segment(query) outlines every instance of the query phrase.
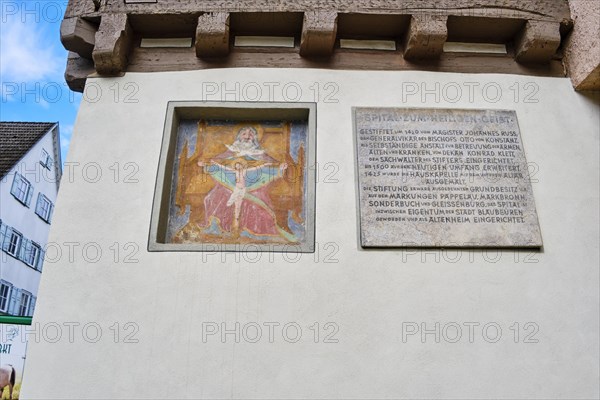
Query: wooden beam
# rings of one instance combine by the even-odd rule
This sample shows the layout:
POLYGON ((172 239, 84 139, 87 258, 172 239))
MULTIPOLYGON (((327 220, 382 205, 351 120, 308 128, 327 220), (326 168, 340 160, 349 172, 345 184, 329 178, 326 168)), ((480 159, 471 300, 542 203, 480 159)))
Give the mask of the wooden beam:
POLYGON ((74 52, 69 52, 65 75, 65 79, 70 89, 77 92, 83 92, 85 85, 88 76, 96 72, 92 61, 79 55, 74 52))
POLYGON ((221 12, 215 13, 208 13, 201 15, 198 19, 198 23, 196 31, 196 42, 195 44, 196 56, 200 58, 223 57, 229 55, 229 47, 230 17, 229 13, 221 12))
POLYGON ((92 55, 94 60, 97 72, 102 75, 116 75, 125 71, 128 63, 128 54, 131 48, 132 30, 126 14, 103 14, 99 29, 95 37, 96 45, 92 55))
POLYGON ((559 30, 561 26, 555 22, 531 21, 530 19, 518 36, 515 42, 515 59, 521 63, 546 63, 550 61, 556 52, 560 44, 561 39, 559 30))
POLYGON ((411 18, 409 29, 406 35, 404 54, 404 58, 412 60, 423 59, 432 59, 439 58, 443 51, 443 46, 446 41, 448 35, 447 26, 447 16, 425 15, 413 15, 411 18))
POLYGON ((216 68, 308 68, 352 70, 408 71, 412 70, 446 72, 477 73, 493 73, 564 77, 563 67, 559 60, 553 60, 548 64, 518 64, 512 56, 493 54, 445 53, 435 62, 420 62, 405 60, 400 52, 390 51, 336 49, 330 58, 311 58, 301 57, 295 48, 264 49, 232 48, 228 58, 212 59, 199 59, 193 49, 177 48, 135 48, 131 55, 130 63, 128 67, 128 72, 144 72, 189 71, 216 68))
POLYGON ((329 11, 305 11, 304 16, 300 47, 300 55, 304 57, 329 57, 333 52, 336 38, 337 28, 337 12, 329 11))
POLYGON ((94 11, 92 0, 69 0, 66 16, 98 16, 104 13, 126 13, 130 15, 173 14, 196 14, 201 10, 207 12, 265 12, 266 8, 270 12, 304 12, 308 10, 327 10, 342 13, 352 13, 399 14, 410 15, 424 13, 430 10, 432 14, 479 17, 550 20, 559 22, 570 19, 568 0, 455 0, 451 1, 429 0, 338 0, 334 1, 312 0, 280 0, 276 1, 256 0, 161 0, 155 3, 137 4, 127 4, 122 0, 103 1, 99 10, 94 11))
POLYGON ((85 58, 92 59, 92 54, 95 44, 95 35, 98 29, 97 26, 79 17, 75 17, 71 18, 66 18, 61 22, 60 33, 61 41, 64 47, 68 50, 76 53, 85 58))
MULTIPOLYGON (((196 32, 195 48, 191 53, 196 61, 181 68, 201 69, 224 63, 237 50, 230 46, 230 22, 234 32, 242 32, 248 26, 256 26, 252 19, 258 13, 263 14, 288 16, 295 21, 292 32, 297 33, 303 22, 299 53, 295 48, 296 56, 300 59, 317 63, 324 60, 335 58, 340 49, 334 51, 336 34, 350 15, 367 15, 369 22, 359 36, 376 36, 382 20, 389 25, 390 15, 399 21, 392 24, 395 39, 404 35, 404 64, 414 66, 421 59, 439 60, 448 36, 448 20, 455 21, 467 17, 504 23, 502 32, 511 31, 505 40, 516 39, 515 59, 524 64, 523 69, 530 69, 528 63, 546 62, 555 56, 558 40, 568 32, 572 24, 567 0, 459 0, 448 1, 430 0, 338 0, 327 2, 320 0, 279 0, 270 5, 265 13, 264 1, 250 0, 163 0, 150 3, 119 0, 70 0, 65 18, 80 17, 93 24, 99 23, 100 27, 95 37, 95 49, 91 54, 100 75, 114 75, 125 71, 130 61, 132 44, 132 26, 136 29, 136 41, 146 33, 151 37, 174 37, 174 29, 179 28, 188 37, 196 32), (518 36, 514 34, 524 25, 523 20, 528 24, 518 36)), ((380 55, 363 51, 359 55, 342 56, 352 64, 361 64, 360 57, 378 60, 380 55)), ((264 50, 273 63, 279 55, 279 49, 264 50)), ((278 16, 274 36, 281 30, 290 29, 289 24, 282 24, 278 16)), ((301 66, 305 65, 286 53, 283 65, 289 59, 301 66)), ((74 33, 64 35, 76 37, 76 28, 65 23, 74 33)), ((89 50, 90 42, 86 41, 87 50, 75 50, 85 55, 89 50)), ((394 69, 387 66, 380 68, 367 61, 375 69, 394 69)), ((152 69, 155 61, 149 60, 148 68, 152 69)), ((168 60, 159 60, 168 64, 175 65, 168 60)), ((451 36, 456 34, 451 25, 451 36)), ((74 49, 75 44, 68 44, 69 48, 74 49)), ((466 36, 469 40, 469 32, 464 32, 466 36)), ((488 31, 484 21, 483 28, 488 31)))

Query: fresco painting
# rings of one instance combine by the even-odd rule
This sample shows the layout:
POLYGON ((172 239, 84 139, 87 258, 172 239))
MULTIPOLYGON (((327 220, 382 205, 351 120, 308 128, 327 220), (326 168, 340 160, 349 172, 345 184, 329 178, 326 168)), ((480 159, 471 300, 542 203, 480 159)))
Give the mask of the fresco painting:
POLYGON ((179 126, 173 175, 168 228, 168 242, 173 243, 227 244, 254 244, 261 245, 270 243, 296 245, 302 244, 306 234, 306 167, 307 121, 239 121, 201 120, 197 121, 181 121, 179 126))

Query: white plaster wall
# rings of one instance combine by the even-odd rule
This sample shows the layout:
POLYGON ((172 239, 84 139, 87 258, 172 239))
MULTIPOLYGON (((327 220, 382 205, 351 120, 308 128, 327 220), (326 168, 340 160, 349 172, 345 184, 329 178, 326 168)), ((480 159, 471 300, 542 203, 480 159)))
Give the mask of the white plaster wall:
MULTIPOLYGON (((46 264, 34 324, 36 340, 30 340, 22 398, 451 398, 597 398, 599 394, 599 102, 574 92, 568 79, 502 75, 473 75, 414 72, 365 72, 270 69, 231 69, 175 73, 130 74, 118 79, 88 79, 88 96, 94 103, 82 101, 67 162, 96 163, 102 168, 102 178, 94 184, 77 169, 71 180, 66 169, 50 240, 58 243, 79 242, 71 258, 64 247, 62 257, 46 264), (318 255, 305 254, 295 263, 279 254, 252 262, 254 254, 243 255, 237 263, 234 254, 152 253, 145 252, 167 100, 235 100, 236 92, 206 95, 225 82, 229 90, 252 83, 273 88, 273 99, 265 88, 262 100, 283 101, 282 87, 295 83, 303 90, 299 101, 314 101, 315 81, 321 88, 317 114, 319 178, 316 203, 318 255), (533 188, 545 247, 542 252, 490 251, 362 251, 358 249, 351 106, 387 106, 516 109, 527 158, 537 169, 533 188), (259 343, 250 343, 252 330, 236 344, 234 335, 202 337, 207 322, 239 324, 278 322, 272 344, 265 325, 259 343), (437 344, 434 335, 401 337, 407 322, 426 323, 428 328, 456 323, 464 328, 457 344, 448 342, 456 335, 448 328, 437 344), (138 183, 115 182, 110 165, 136 163, 138 183), (402 95, 414 85, 445 88, 448 99, 402 95), (290 322, 301 324, 303 337, 295 344, 285 341, 280 326, 290 322), (115 88, 126 89, 127 82, 136 85, 138 103, 125 103, 123 90, 115 100, 115 88), (336 323, 338 343, 324 343, 324 323, 336 323), (493 329, 484 337, 480 328, 491 321, 503 329, 499 340, 492 344, 493 329), (324 183, 326 162, 338 164, 337 183, 324 183), (137 324, 136 343, 123 343, 126 322, 137 324), (339 89, 332 104, 324 101, 324 85, 330 81, 339 89), (83 246, 96 242, 103 254, 95 263, 96 253, 82 254, 83 246), (130 263, 123 262, 128 242, 140 247, 130 263), (538 343, 524 343, 524 336, 536 326, 538 343), (317 344, 308 326, 319 321, 321 334, 317 344), (480 323, 471 341, 464 323, 480 323), (57 341, 51 323, 64 326, 57 341), (514 322, 521 324, 518 344, 514 339, 514 322), (534 104, 522 101, 537 87, 534 104), (77 322, 71 338, 64 323, 77 322), (463 97, 454 101, 456 84, 463 89, 463 97), (494 103, 496 85, 502 98, 494 103), (121 334, 115 342, 116 321, 121 334), (99 326, 103 334, 93 343, 99 326), (487 99, 480 89, 487 84, 487 99)), ((257 100, 249 85, 246 100, 257 100)), ((296 96, 289 85, 288 99, 296 96)))
MULTIPOLYGON (((3 224, 13 227, 23 234, 23 237, 34 241, 43 247, 46 246, 51 225, 39 218, 35 212, 38 195, 41 192, 55 204, 58 192, 56 173, 54 167, 49 170, 42 166, 39 161, 43 148, 56 161, 52 131, 48 131, 0 181, 0 218, 3 224), (17 200, 10 192, 14 179, 14 175, 18 170, 32 185, 34 190, 29 208, 17 200)), ((37 295, 41 274, 21 261, 12 257, 0 250, 1 272, 1 278, 20 288, 37 295)))

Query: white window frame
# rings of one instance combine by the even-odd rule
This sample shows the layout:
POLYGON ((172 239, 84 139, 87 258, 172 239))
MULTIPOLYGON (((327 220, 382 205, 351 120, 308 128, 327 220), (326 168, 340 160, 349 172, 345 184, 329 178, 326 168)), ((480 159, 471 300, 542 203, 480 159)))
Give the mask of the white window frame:
POLYGON ((8 313, 9 305, 10 307, 11 294, 13 286, 12 284, 3 280, 0 280, 0 312, 4 313, 8 313), (3 296, 2 292, 5 291, 7 296, 3 296), (4 302, 4 306, 2 306, 3 301, 4 302))
POLYGON ((22 261, 33 268, 36 268, 41 252, 41 246, 33 241, 27 241, 27 247, 24 252, 24 256, 22 261))
POLYGON ((50 199, 40 192, 37 200, 35 213, 43 220, 49 224, 54 206, 50 199))
POLYGON ((18 316, 29 316, 30 314, 30 306, 32 298, 32 294, 24 290, 21 290, 20 303, 19 305, 18 316))
POLYGON ((5 240, 9 240, 9 243, 7 247, 6 252, 12 256, 18 258, 19 253, 21 245, 23 241, 23 235, 18 231, 11 227, 7 228, 7 232, 5 240), (17 242, 13 242, 13 238, 17 238, 17 242), (10 229, 10 234, 9 236, 8 229, 10 229), (11 247, 13 249, 11 252, 11 247))
POLYGON ((11 190, 11 194, 19 201, 23 204, 29 207, 29 203, 31 198, 31 194, 33 190, 33 186, 27 179, 17 172, 15 172, 13 183, 11 190))

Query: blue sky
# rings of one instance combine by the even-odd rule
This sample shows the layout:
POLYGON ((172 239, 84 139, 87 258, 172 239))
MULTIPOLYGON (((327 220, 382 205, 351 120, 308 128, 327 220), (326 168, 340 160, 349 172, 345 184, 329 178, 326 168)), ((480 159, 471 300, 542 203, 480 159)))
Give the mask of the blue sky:
POLYGON ((0 82, 1 88, 0 121, 31 121, 60 122, 62 159, 64 163, 69 145, 77 112, 81 99, 81 94, 70 91, 64 79, 67 54, 60 41, 60 25, 67 2, 66 0, 53 1, 49 0, 0 0, 1 11, 0 32, 0 82))

